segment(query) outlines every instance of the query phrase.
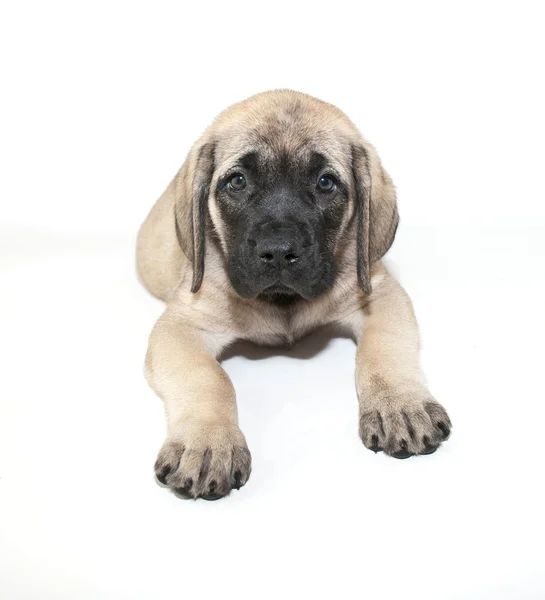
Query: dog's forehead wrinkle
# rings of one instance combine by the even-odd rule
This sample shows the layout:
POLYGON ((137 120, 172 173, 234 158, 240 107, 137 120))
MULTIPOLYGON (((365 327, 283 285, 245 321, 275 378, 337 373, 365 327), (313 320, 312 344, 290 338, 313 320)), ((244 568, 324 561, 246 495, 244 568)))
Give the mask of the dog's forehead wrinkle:
POLYGON ((235 119, 226 123, 221 122, 216 133, 218 141, 217 153, 218 163, 225 165, 250 152, 256 152, 262 160, 272 161, 286 155, 308 160, 312 152, 326 156, 328 160, 336 162, 338 167, 349 162, 351 158, 351 140, 354 134, 337 118, 330 118, 328 113, 321 119, 306 110, 300 110, 296 119, 285 107, 261 115, 259 119, 251 118, 247 115, 242 118, 235 119))

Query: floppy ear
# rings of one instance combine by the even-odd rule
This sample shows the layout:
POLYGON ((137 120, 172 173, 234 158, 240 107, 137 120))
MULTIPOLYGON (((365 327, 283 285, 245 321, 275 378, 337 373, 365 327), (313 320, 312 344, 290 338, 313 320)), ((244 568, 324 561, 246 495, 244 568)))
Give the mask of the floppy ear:
POLYGON ((383 168, 375 149, 369 145, 359 144, 352 147, 352 165, 355 184, 357 227, 357 267, 358 281, 361 288, 367 295, 371 293, 370 269, 373 264, 382 258, 393 243, 399 220, 394 186, 392 180, 383 168))
POLYGON ((175 179, 175 222, 177 239, 184 253, 191 261, 193 265, 193 276, 191 292, 197 292, 201 286, 204 274, 205 258, 205 230, 207 211, 207 206, 211 182, 214 171, 214 155, 215 145, 210 141, 193 148, 175 179))

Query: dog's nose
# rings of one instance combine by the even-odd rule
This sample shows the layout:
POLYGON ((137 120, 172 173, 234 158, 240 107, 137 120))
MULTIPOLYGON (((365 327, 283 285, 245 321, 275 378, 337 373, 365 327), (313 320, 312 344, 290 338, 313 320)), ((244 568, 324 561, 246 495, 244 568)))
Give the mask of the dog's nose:
POLYGON ((296 263, 299 259, 300 253, 296 244, 287 240, 277 239, 265 239, 259 241, 255 244, 257 253, 262 262, 275 267, 280 268, 296 263))

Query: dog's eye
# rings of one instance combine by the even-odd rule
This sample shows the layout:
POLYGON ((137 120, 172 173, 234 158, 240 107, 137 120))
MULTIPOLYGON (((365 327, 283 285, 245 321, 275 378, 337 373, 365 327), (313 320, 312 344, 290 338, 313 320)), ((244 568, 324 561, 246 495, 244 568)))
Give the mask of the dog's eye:
POLYGON ((239 191, 243 190, 246 186, 246 180, 243 174, 239 173, 235 173, 230 179, 228 183, 229 187, 235 191, 239 191))
POLYGON ((329 176, 322 176, 318 181, 317 188, 322 192, 327 192, 325 193, 332 191, 335 187, 335 182, 333 178, 329 176))

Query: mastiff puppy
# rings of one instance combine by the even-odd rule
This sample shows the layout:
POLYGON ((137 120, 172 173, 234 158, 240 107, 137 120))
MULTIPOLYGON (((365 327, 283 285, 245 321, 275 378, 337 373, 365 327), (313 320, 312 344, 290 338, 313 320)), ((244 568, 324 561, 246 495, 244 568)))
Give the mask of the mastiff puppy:
POLYGON ((343 112, 329 104, 295 91, 281 90, 256 95, 223 111, 192 148, 183 166, 153 208, 138 233, 137 260, 140 276, 148 290, 168 304, 151 332, 146 362, 147 379, 165 403, 168 435, 154 466, 158 480, 186 497, 217 499, 246 484, 251 470, 251 456, 238 425, 234 386, 216 358, 226 346, 240 339, 271 345, 291 344, 320 325, 335 323, 348 327, 357 341, 356 384, 359 406, 359 432, 365 447, 399 458, 432 453, 449 436, 451 424, 445 409, 430 394, 419 364, 419 336, 410 298, 379 261, 393 243, 398 221, 394 186, 375 150, 343 112))

